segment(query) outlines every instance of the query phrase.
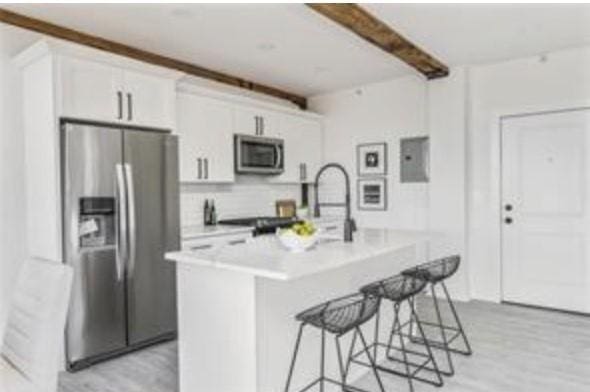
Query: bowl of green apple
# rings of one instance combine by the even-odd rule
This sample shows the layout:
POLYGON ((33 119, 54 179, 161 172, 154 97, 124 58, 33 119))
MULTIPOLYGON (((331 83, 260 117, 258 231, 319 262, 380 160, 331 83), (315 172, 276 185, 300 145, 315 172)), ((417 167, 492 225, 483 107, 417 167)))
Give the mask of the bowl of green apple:
POLYGON ((319 229, 315 227, 313 223, 305 220, 304 222, 296 223, 290 227, 277 230, 276 235, 280 243, 288 250, 294 253, 304 252, 314 246, 318 242, 319 229))

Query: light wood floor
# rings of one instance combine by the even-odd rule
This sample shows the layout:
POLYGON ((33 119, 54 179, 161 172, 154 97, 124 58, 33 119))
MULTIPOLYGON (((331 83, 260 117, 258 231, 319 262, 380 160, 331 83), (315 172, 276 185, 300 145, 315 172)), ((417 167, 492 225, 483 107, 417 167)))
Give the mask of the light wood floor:
MULTIPOLYGON (((509 305, 500 305, 474 301, 469 303, 458 303, 457 307, 475 352, 472 357, 454 356, 456 371, 455 377, 445 379, 445 384, 442 389, 416 382, 416 392, 441 390, 459 392, 590 392, 590 317, 586 317, 509 305)), ((104 363, 74 374, 63 373, 60 377, 60 392, 177 392, 177 376, 176 343, 167 343, 104 363)), ((385 386, 388 391, 407 391, 407 382, 399 377, 383 375, 385 386)), ((369 375, 356 385, 377 392, 375 381, 369 375)), ((431 309, 422 301, 421 312, 424 318, 429 315, 431 309)))

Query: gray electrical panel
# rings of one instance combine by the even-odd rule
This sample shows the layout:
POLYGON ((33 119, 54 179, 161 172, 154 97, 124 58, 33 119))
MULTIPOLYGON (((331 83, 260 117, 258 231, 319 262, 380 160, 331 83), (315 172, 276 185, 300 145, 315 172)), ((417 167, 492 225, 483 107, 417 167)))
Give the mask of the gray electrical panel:
POLYGON ((401 139, 400 146, 400 177, 402 183, 408 183, 429 182, 429 137, 416 137, 414 138, 407 138, 401 139))

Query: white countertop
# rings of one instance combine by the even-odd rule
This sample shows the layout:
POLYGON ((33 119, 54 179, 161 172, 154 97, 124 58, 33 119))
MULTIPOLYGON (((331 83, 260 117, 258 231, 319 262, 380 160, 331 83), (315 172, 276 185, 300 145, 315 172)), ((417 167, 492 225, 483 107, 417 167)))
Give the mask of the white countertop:
POLYGON ((182 227, 182 241, 187 240, 204 238, 225 235, 247 233, 251 233, 254 229, 251 227, 223 225, 206 226, 200 225, 195 225, 193 226, 186 226, 182 227))
POLYGON ((383 229, 359 229, 354 235, 354 240, 351 244, 343 242, 340 235, 321 240, 313 249, 302 253, 293 253, 286 250, 273 235, 254 237, 242 244, 222 246, 217 248, 194 251, 184 251, 167 253, 166 258, 176 262, 208 267, 237 271, 277 280, 291 280, 356 263, 367 259, 413 246, 423 244, 431 238, 431 234, 427 232, 383 229))
MULTIPOLYGON (((197 239, 206 239, 204 238, 226 235, 249 233, 253 231, 252 227, 237 226, 229 225, 215 225, 211 226, 197 225, 188 225, 182 227, 181 231, 182 235, 181 236, 183 241, 197 239)), ((344 218, 339 216, 325 216, 311 219, 316 225, 321 226, 335 224, 343 222, 344 218)))

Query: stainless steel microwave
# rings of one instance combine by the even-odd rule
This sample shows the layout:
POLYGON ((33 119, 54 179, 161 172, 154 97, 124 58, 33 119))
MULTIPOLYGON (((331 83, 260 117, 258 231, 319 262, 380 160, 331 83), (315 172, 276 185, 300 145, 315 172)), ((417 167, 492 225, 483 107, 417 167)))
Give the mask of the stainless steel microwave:
POLYGON ((235 169, 236 173, 247 174, 281 174, 284 170, 284 141, 281 139, 238 134, 234 135, 235 169))

